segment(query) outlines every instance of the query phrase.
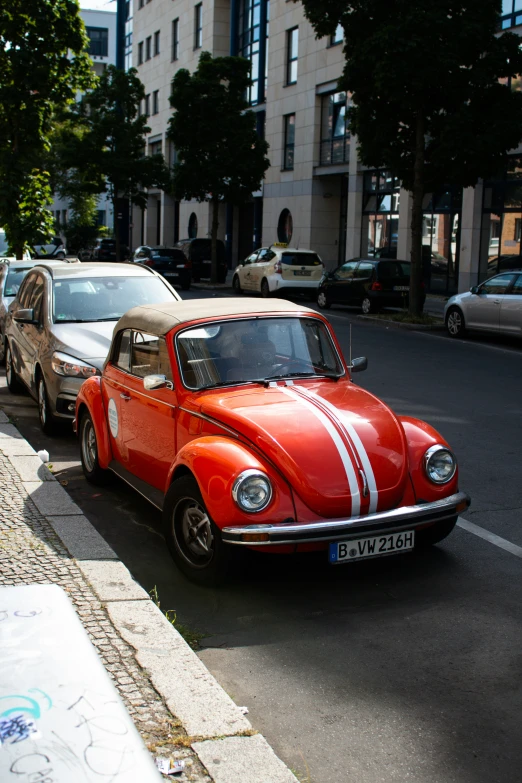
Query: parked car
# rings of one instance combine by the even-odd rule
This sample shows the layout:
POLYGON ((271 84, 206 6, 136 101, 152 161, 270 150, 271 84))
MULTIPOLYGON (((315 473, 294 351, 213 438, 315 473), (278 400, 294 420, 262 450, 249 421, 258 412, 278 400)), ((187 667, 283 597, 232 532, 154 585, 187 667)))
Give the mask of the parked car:
POLYGON ((320 281, 324 271, 324 266, 318 254, 311 250, 305 249, 290 248, 283 244, 258 249, 239 264, 234 271, 233 284, 234 291, 238 294, 245 292, 259 292, 264 298, 276 293, 304 293, 315 299, 320 281))
MULTIPOLYGON (((10 260, 15 261, 16 257, 9 246, 4 229, 0 227, 0 263, 6 260, 10 260)), ((23 254, 23 260, 31 261, 31 256, 28 250, 25 250, 23 254)))
MULTIPOLYGON (((366 259, 354 258, 329 273, 325 273, 320 283, 317 298, 318 307, 326 310, 333 304, 342 304, 361 307, 364 314, 374 313, 384 307, 407 307, 409 300, 410 274, 410 262, 385 259, 366 259)), ((425 296, 423 291, 422 304, 424 306, 425 296)))
POLYGON ((32 245, 32 256, 37 259, 56 259, 60 260, 64 259, 67 254, 67 252, 64 241, 60 237, 54 236, 48 243, 32 245))
MULTIPOLYGON (((114 262, 117 260, 116 255, 116 240, 112 239, 98 239, 92 253, 92 261, 105 261, 114 262)), ((121 244, 120 249, 121 260, 127 260, 130 256, 130 252, 127 245, 121 244)))
MULTIPOLYGON (((211 279, 211 238, 180 239, 174 246, 183 251, 184 254, 191 266, 193 282, 198 282, 203 278, 211 279)), ((218 282, 223 284, 226 280, 228 269, 226 259, 224 242, 217 240, 218 270, 218 282)))
POLYGON ((233 554, 243 547, 280 553, 321 550, 332 564, 406 551, 445 539, 470 501, 466 493, 459 491, 456 459, 444 438, 427 423, 394 414, 388 406, 352 382, 350 374, 366 368, 367 360, 361 356, 348 367, 329 322, 320 314, 297 303, 234 298, 217 298, 132 308, 116 324, 112 344, 101 376, 92 374, 80 389, 76 404, 76 421, 83 471, 88 482, 102 483, 115 472, 162 511, 165 539, 178 568, 195 583, 214 584, 226 577, 233 554))
POLYGON ((468 292, 452 296, 445 305, 445 323, 449 334, 453 337, 460 337, 467 329, 487 331, 522 337, 522 265, 520 269, 496 275, 477 286, 473 286, 468 292))
MULTIPOLYGON (((25 277, 30 270, 40 263, 37 259, 21 261, 17 261, 6 258, 0 260, 0 365, 5 363, 5 349, 6 345, 5 336, 5 328, 8 309, 11 304, 14 300, 25 277)), ((67 261, 72 263, 72 258, 67 261)))
POLYGON ((148 268, 128 265, 83 263, 73 264, 46 262, 35 266, 27 273, 9 310, 6 320, 6 378, 10 392, 17 393, 26 387, 38 403, 41 428, 46 434, 53 435, 59 420, 73 420, 76 396, 84 379, 100 373, 110 345, 114 324, 126 310, 136 305, 179 300, 179 296, 166 280, 148 268))
POLYGON ((132 259, 136 263, 140 263, 152 268, 160 274, 169 280, 170 284, 179 284, 183 290, 189 290, 191 282, 191 265, 181 248, 163 247, 139 246, 134 253, 132 259))
POLYGON ((522 269, 522 255, 502 255, 500 256, 496 256, 488 260, 487 269, 488 276, 493 275, 499 272, 510 270, 515 270, 522 269))

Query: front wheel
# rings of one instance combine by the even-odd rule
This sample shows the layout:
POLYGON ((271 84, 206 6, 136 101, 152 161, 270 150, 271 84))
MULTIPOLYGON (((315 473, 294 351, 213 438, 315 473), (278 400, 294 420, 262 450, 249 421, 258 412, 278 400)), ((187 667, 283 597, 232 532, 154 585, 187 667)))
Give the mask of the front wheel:
POLYGON ((361 304, 362 311, 364 315, 372 314, 377 312, 378 308, 374 301, 368 297, 364 297, 361 304))
POLYGON ((224 582, 230 569, 232 557, 231 546, 223 543, 220 530, 211 519, 205 506, 197 482, 193 476, 183 476, 172 483, 166 495, 163 511, 163 523, 165 536, 170 553, 179 569, 190 580, 200 585, 215 586, 224 582))
POLYGON ((55 435, 58 429, 58 425, 56 420, 52 413, 50 408, 47 390, 43 376, 39 373, 37 380, 37 390, 38 406, 39 420, 41 429, 46 435, 51 436, 55 435))
POLYGON ((456 307, 450 307, 446 316, 446 327, 448 332, 451 337, 456 338, 462 336, 465 330, 465 323, 462 311, 456 307))
POLYGON ((263 279, 261 285, 261 294, 263 298, 268 298, 270 295, 270 290, 268 282, 266 279, 263 279))
POLYGON ((90 414, 85 412, 81 417, 79 433, 81 462, 84 475, 88 482, 97 485, 102 486, 108 483, 111 478, 111 472, 101 468, 98 459, 98 451, 96 434, 93 422, 90 414))
POLYGON ((329 302, 325 292, 324 291, 320 291, 317 296, 317 303, 320 309, 328 309, 331 307, 330 302, 329 302))
POLYGON ((238 275, 234 275, 232 283, 233 290, 236 295, 238 295, 242 294, 242 290, 240 282, 238 275))
POLYGON ((5 352, 6 376, 7 385, 10 392, 14 394, 20 394, 24 391, 24 387, 21 381, 20 381, 14 368, 13 358, 10 346, 7 343, 5 352))
POLYGON ((3 365, 5 362, 6 344, 6 341, 4 337, 0 335, 0 365, 3 365))
POLYGON ((416 532, 416 547, 420 548, 435 545, 450 535, 456 525, 458 517, 456 517, 449 520, 438 522, 427 528, 416 532))

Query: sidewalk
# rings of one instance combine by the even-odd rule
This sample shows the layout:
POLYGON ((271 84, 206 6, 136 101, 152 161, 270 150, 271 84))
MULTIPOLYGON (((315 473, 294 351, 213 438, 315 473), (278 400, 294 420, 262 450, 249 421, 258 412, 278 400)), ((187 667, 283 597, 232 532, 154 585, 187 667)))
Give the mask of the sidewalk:
POLYGON ((101 660, 112 679, 147 747, 153 756, 185 760, 183 773, 167 778, 184 783, 296 783, 296 778, 276 756, 262 735, 256 733, 246 718, 119 560, 114 552, 92 526, 28 443, 0 409, 0 586, 36 584, 56 584, 66 591, 101 660))

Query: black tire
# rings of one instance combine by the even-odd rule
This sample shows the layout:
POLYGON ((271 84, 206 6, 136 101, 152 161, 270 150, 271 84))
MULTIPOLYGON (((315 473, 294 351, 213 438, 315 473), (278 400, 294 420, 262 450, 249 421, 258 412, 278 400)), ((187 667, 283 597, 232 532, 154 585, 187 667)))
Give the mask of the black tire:
POLYGON ((86 411, 81 415, 79 431, 80 449, 80 454, 82 467, 85 477, 88 482, 99 486, 103 486, 109 483, 113 477, 110 471, 100 468, 98 460, 98 452, 96 435, 91 415, 86 411))
POLYGON ((0 366, 3 366, 5 363, 6 345, 6 341, 4 337, 0 335, 0 366))
POLYGON ((329 301, 325 292, 323 291, 319 291, 317 295, 317 304, 320 309, 330 309, 331 305, 329 301))
POLYGON ((447 331, 452 338, 459 338, 465 333, 465 323, 464 316, 459 307, 453 306, 455 307, 450 307, 446 315, 445 323, 447 331))
POLYGON ((243 293, 238 275, 234 275, 232 283, 233 290, 236 295, 240 295, 243 293))
POLYGON ((49 399, 44 378, 41 371, 37 371, 36 385, 39 421, 41 429, 45 434, 51 437, 57 434, 59 428, 59 423, 56 418, 52 413, 49 403, 49 399))
POLYGON ((261 283, 261 296, 264 298, 269 298, 271 294, 268 282, 265 277, 261 283))
POLYGON ((422 530, 416 532, 416 547, 421 548, 435 545, 450 535, 456 525, 458 517, 452 519, 442 521, 422 530))
POLYGON ((6 371, 6 380, 9 391, 14 394, 20 394, 25 391, 25 387, 18 377, 14 367, 11 349, 7 342, 5 353, 6 371))
POLYGON ((205 507, 198 484, 194 477, 186 475, 175 480, 167 492, 163 509, 163 529, 170 553, 180 571, 190 580, 198 584, 208 586, 217 586, 225 581, 230 572, 233 558, 232 546, 223 543, 220 530, 211 519, 205 507), (198 537, 195 532, 195 524, 205 522, 198 537))
POLYGON ((367 296, 365 296, 361 303, 362 312, 366 315, 376 313, 379 309, 374 300, 367 296))

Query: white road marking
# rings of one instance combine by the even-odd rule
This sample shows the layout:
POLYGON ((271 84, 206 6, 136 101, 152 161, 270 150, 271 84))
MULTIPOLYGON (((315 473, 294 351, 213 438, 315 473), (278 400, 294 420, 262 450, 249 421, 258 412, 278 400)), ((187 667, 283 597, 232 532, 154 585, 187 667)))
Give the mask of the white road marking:
POLYGON ((519 546, 479 526, 460 517, 458 517, 457 526, 458 526, 467 531, 518 557, 522 558, 522 547, 519 546))

